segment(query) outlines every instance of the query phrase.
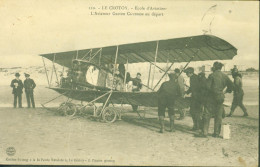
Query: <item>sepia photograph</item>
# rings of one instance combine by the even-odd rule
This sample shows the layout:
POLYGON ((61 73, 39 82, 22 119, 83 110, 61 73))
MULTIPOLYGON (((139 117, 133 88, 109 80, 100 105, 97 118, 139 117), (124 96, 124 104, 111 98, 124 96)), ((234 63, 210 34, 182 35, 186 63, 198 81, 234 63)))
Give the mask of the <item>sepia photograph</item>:
POLYGON ((117 0, 113 1, 99 0, 44 0, 0 0, 0 161, 0 165, 85 165, 108 166, 240 166, 257 167, 259 163, 259 41, 259 1, 196 1, 144 0, 140 1, 117 0))

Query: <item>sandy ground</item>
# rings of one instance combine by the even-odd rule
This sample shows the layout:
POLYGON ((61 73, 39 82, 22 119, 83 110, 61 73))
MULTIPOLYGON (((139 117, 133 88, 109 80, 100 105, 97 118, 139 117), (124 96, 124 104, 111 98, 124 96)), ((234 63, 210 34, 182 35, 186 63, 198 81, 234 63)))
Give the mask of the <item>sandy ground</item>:
MULTIPOLYGON (((223 124, 227 123, 231 125, 231 139, 227 140, 212 137, 204 138, 198 138, 194 137, 194 132, 188 131, 192 126, 192 121, 189 115, 183 121, 176 120, 176 132, 171 133, 167 131, 163 134, 158 133, 159 125, 156 110, 146 109, 146 119, 140 119, 135 113, 129 112, 129 108, 124 111, 121 121, 117 121, 111 124, 100 122, 91 118, 91 108, 82 115, 71 118, 63 116, 57 112, 39 108, 34 110, 25 108, 21 109, 5 108, 0 108, 0 163, 3 164, 72 164, 77 165, 81 164, 94 165, 181 165, 192 165, 243 166, 258 166, 258 153, 259 111, 258 106, 247 106, 250 117, 241 117, 242 111, 238 108, 233 117, 224 119, 223 124), (8 156, 5 150, 9 147, 14 147, 16 151, 14 156, 8 156)), ((213 120, 211 120, 210 133, 213 133, 213 120)), ((167 127, 169 127, 169 120, 167 119, 167 127)))

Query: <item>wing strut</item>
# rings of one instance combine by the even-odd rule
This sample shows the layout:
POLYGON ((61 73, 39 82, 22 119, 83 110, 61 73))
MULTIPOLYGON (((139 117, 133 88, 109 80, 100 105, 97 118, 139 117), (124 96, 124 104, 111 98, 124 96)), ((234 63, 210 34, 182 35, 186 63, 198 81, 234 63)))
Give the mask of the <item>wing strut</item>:
POLYGON ((99 57, 99 67, 101 65, 101 61, 102 51, 102 47, 100 51, 99 54, 100 52, 99 57))
POLYGON ((50 83, 47 71, 46 66, 44 59, 44 57, 42 57, 43 62, 44 66, 45 72, 47 79, 49 87, 50 87, 50 83))
POLYGON ((114 83, 115 74, 116 70, 116 66, 118 54, 118 48, 119 48, 117 44, 117 46, 115 58, 114 66, 113 73, 112 82, 112 86, 108 97, 104 105, 103 106, 102 111, 101 109, 101 113, 103 113, 110 98, 113 92, 113 87, 115 86, 114 83))
POLYGON ((147 85, 149 88, 150 80, 151 68, 152 64, 150 62, 149 72, 148 77, 147 85))
POLYGON ((127 69, 125 70, 124 79, 124 88, 123 88, 125 92, 126 90, 126 80, 128 69, 128 56, 127 58, 127 69))
POLYGON ((56 68, 54 62, 55 64, 56 55, 55 53, 54 58, 53 62, 52 60, 53 66, 53 68, 56 76, 57 84, 60 85, 60 84, 57 73, 56 68))
POLYGON ((157 60, 158 50, 159 41, 157 41, 157 43, 155 55, 154 64, 153 73, 152 80, 151 87, 153 87, 154 78, 155 68, 157 60))

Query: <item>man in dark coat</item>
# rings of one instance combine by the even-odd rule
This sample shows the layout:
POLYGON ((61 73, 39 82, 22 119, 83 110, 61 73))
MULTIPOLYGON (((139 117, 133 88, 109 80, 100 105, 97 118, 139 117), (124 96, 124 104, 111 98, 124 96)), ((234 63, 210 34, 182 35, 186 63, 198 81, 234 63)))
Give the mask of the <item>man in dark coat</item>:
POLYGON ((238 70, 233 69, 232 72, 232 76, 234 79, 234 85, 233 100, 230 113, 228 116, 229 117, 231 117, 233 113, 237 106, 238 106, 243 110, 244 114, 243 116, 248 116, 247 110, 244 105, 243 102, 244 90, 243 92, 242 85, 242 76, 238 71, 238 70))
POLYGON ((200 85, 198 76, 195 74, 194 73, 194 68, 190 67, 185 70, 186 75, 190 78, 190 87, 187 91, 186 94, 190 94, 191 92, 191 99, 190 112, 193 122, 193 128, 190 130, 195 131, 200 129, 201 120, 200 115, 202 110, 202 106, 200 98, 201 98, 200 91, 200 85))
POLYGON ((139 92, 140 91, 142 87, 141 74, 139 73, 137 73, 136 78, 133 78, 132 80, 133 84, 133 88, 132 91, 135 92, 139 92))
POLYGON ((202 137, 207 138, 208 132, 209 124, 213 109, 212 108, 215 102, 209 95, 209 91, 207 87, 207 79, 204 72, 202 72, 198 74, 199 81, 200 85, 200 99, 202 106, 201 121, 201 125, 200 125, 202 130, 200 134, 198 135, 194 135, 197 137, 202 137))
MULTIPOLYGON (((233 84, 232 82, 227 75, 222 72, 221 71, 223 64, 219 62, 215 62, 213 65, 213 73, 209 75, 209 76, 207 80, 207 88, 209 92, 208 101, 208 107, 207 107, 214 116, 214 130, 213 137, 219 137, 221 129, 222 119, 224 110, 224 106, 223 106, 225 95, 223 94, 227 93, 231 93, 233 89, 233 84), (222 91, 226 88, 226 92, 222 91)), ((206 129, 205 130, 204 134, 206 135, 208 129, 206 129)), ((209 121, 206 123, 209 124, 209 121)), ((208 128, 208 125, 206 127, 208 128)))
POLYGON ((34 95, 33 90, 34 92, 34 87, 35 89, 36 85, 33 79, 30 79, 30 75, 25 73, 26 80, 25 78, 24 82, 24 86, 26 95, 27 103, 27 107, 30 108, 31 106, 32 103, 32 107, 35 108, 34 95))
POLYGON ((12 93, 14 96, 14 101, 13 105, 15 109, 17 106, 17 99, 18 97, 19 108, 22 108, 22 102, 23 84, 21 80, 19 79, 20 75, 21 74, 17 73, 15 75, 16 78, 11 81, 11 85, 9 85, 13 88, 12 93))
POLYGON ((165 111, 167 107, 168 109, 168 113, 170 120, 170 131, 173 132, 174 132, 174 106, 176 98, 180 96, 180 90, 179 85, 177 79, 178 76, 175 74, 169 74, 169 76, 170 80, 163 83, 157 92, 158 94, 158 112, 159 120, 161 128, 160 129, 160 133, 163 133, 164 131, 164 125, 165 111))
MULTIPOLYGON (((132 86, 133 84, 132 92, 139 92, 140 91, 142 87, 141 74, 138 72, 136 76, 136 78, 132 78, 132 86)), ((132 108, 134 112, 137 112, 138 106, 136 105, 132 105, 132 108)))

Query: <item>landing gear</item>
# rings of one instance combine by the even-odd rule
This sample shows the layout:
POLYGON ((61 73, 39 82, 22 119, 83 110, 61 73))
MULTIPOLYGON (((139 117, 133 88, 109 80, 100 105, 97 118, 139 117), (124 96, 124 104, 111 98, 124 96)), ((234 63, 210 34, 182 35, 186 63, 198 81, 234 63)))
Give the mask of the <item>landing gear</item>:
POLYGON ((121 114, 120 114, 117 112, 115 107, 108 107, 108 106, 104 108, 104 110, 103 107, 104 106, 101 106, 97 107, 94 111, 94 112, 93 116, 97 118, 98 118, 102 119, 100 118, 104 119, 102 120, 108 123, 112 123, 116 121, 117 117, 117 115, 120 119, 121 121, 121 114), (103 110, 102 112, 102 108, 103 110))
POLYGON ((113 123, 117 118, 117 114, 118 115, 114 108, 115 107, 106 107, 103 112, 102 114, 102 118, 105 122, 109 123, 113 123))
POLYGON ((121 120, 121 116, 122 108, 115 107, 111 102, 112 106, 109 106, 109 104, 105 105, 105 107, 103 106, 97 106, 93 103, 88 103, 84 105, 83 103, 79 104, 75 104, 70 101, 68 101, 66 102, 61 103, 57 110, 64 115, 69 117, 73 117, 77 114, 82 114, 86 112, 87 112, 87 107, 93 107, 94 111, 93 115, 94 117, 100 119, 98 120, 103 120, 103 122, 110 123, 112 123, 116 121, 118 117, 118 120, 121 120))
POLYGON ((72 103, 66 103, 63 108, 64 114, 66 116, 73 117, 77 112, 78 111, 76 105, 72 103))

